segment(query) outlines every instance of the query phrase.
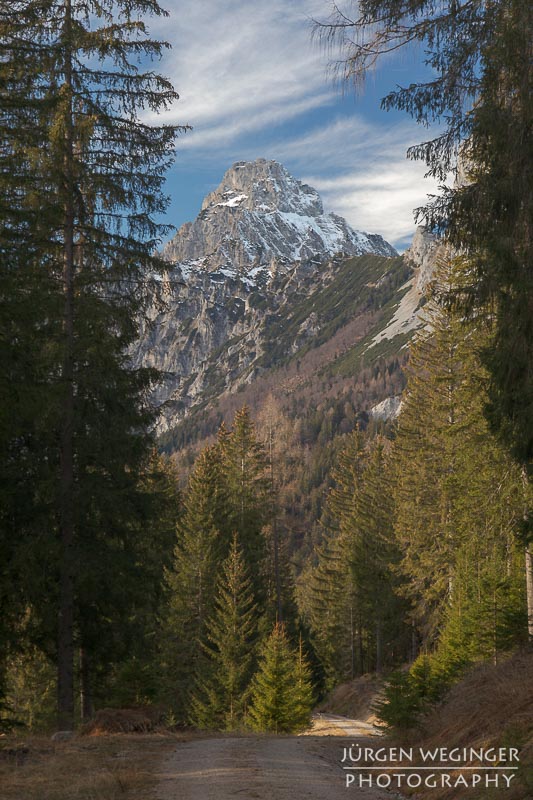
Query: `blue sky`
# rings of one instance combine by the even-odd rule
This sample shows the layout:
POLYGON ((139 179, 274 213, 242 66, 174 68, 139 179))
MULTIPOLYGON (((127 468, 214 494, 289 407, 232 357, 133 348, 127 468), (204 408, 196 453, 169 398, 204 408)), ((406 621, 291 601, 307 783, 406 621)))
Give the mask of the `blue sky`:
POLYGON ((176 164, 168 176, 167 190, 172 199, 168 219, 177 227, 196 216, 204 196, 218 185, 226 169, 236 161, 261 157, 281 161, 295 177, 309 183, 321 192, 326 210, 342 214, 354 228, 382 235, 401 250, 408 246, 414 230, 413 209, 425 201, 427 193, 436 192, 435 182, 423 178, 425 165, 406 161, 405 148, 428 137, 428 133, 404 114, 380 111, 380 98, 397 84, 407 85, 421 73, 420 54, 412 52, 388 59, 369 78, 363 93, 344 92, 332 83, 327 67, 330 56, 311 38, 312 18, 326 19, 330 10, 329 0, 225 0, 162 0, 171 15, 169 19, 152 21, 151 32, 173 44, 158 70, 172 79, 181 99, 163 117, 164 121, 194 126, 178 140, 176 164))

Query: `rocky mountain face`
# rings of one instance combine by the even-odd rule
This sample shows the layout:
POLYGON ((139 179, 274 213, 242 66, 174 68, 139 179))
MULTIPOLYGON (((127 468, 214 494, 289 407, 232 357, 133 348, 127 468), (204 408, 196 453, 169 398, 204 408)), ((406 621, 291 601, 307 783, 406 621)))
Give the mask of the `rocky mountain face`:
POLYGON ((188 264, 191 268, 212 271, 223 268, 243 274, 262 266, 274 268, 299 261, 315 260, 320 261, 334 254, 359 255, 370 252, 392 257, 397 253, 382 237, 353 230, 343 218, 331 213, 324 213, 322 202, 316 190, 292 177, 282 165, 274 161, 259 159, 253 162, 237 162, 226 172, 219 187, 205 198, 200 213, 194 222, 185 224, 164 250, 164 255, 168 260, 181 264, 188 264))
POLYGON ((261 160, 248 164, 237 163, 226 174, 220 187, 207 197, 196 221, 183 227, 164 250, 169 269, 148 282, 153 304, 131 356, 134 363, 154 366, 163 374, 152 401, 160 407, 159 447, 175 456, 179 473, 185 479, 199 451, 215 436, 223 419, 230 427, 236 411, 247 404, 263 441, 274 420, 283 442, 283 485, 279 498, 279 526, 289 551, 301 568, 323 534, 320 524, 323 503, 331 484, 331 469, 348 433, 357 426, 379 431, 399 414, 411 337, 424 322, 419 312, 440 244, 422 229, 418 231, 409 252, 402 258, 380 237, 353 231, 343 219, 324 212, 318 193, 291 177, 281 165, 261 160))
POLYGON ((163 374, 152 400, 161 410, 159 433, 164 433, 200 413, 232 406, 233 399, 255 405, 266 391, 293 398, 302 393, 310 403, 327 376, 328 391, 341 395, 365 366, 380 359, 389 362, 388 376, 358 401, 371 418, 386 419, 397 414, 397 403, 378 405, 401 388, 401 379, 390 378, 405 353, 404 347, 420 324, 419 305, 439 252, 440 242, 420 228, 403 259, 381 236, 354 231, 341 217, 325 213, 317 191, 293 178, 281 164, 261 159, 250 163, 237 163, 226 173, 219 187, 207 196, 196 220, 183 226, 162 253, 169 262, 168 272, 150 281, 153 303, 132 356, 134 364, 154 366, 163 374))
POLYGON ((415 279, 415 285, 417 290, 421 293, 423 293, 433 277, 436 265, 439 259, 444 258, 448 252, 446 247, 436 234, 429 232, 426 228, 419 226, 414 235, 411 245, 404 253, 404 259, 411 264, 416 272, 415 279))
MULTIPOLYGON (((154 366, 164 374, 152 400, 161 408, 160 432, 180 422, 190 409, 203 407, 225 393, 234 392, 253 382, 260 375, 316 342, 336 317, 341 325, 344 315, 331 309, 321 311, 321 294, 336 283, 348 256, 371 257, 376 260, 371 270, 362 268, 359 282, 356 263, 353 267, 358 296, 367 296, 374 278, 384 281, 392 261, 398 266, 397 252, 381 236, 354 231, 340 216, 325 213, 318 192, 292 177, 281 164, 262 159, 249 163, 237 163, 226 173, 219 187, 207 197, 196 220, 183 226, 162 253, 169 262, 169 272, 150 281, 153 300, 148 320, 143 323, 140 339, 132 353, 133 363, 154 366)), ((344 306, 358 305, 358 297, 342 298, 344 306)))

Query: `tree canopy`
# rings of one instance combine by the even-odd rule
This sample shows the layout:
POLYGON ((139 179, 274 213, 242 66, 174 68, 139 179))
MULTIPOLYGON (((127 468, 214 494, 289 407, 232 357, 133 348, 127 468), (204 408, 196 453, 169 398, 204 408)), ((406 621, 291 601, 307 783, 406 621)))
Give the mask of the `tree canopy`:
POLYGON ((464 309, 474 313, 491 302, 495 334, 491 348, 483 354, 491 376, 486 415, 519 461, 531 464, 533 453, 533 357, 533 275, 531 245, 533 195, 532 154, 533 106, 530 95, 533 69, 531 4, 525 0, 505 0, 493 3, 476 0, 446 0, 436 4, 427 0, 363 0, 349 3, 347 12, 335 5, 329 20, 316 23, 315 31, 326 45, 339 47, 340 57, 332 63, 337 74, 357 88, 379 59, 405 47, 418 47, 431 73, 428 79, 393 89, 382 101, 382 108, 404 110, 425 127, 438 124, 435 137, 414 145, 407 152, 409 158, 425 160, 429 173, 444 182, 451 171, 462 178, 452 186, 443 186, 440 194, 417 212, 428 226, 445 234, 455 248, 470 255, 472 267, 472 285, 457 298, 464 309))

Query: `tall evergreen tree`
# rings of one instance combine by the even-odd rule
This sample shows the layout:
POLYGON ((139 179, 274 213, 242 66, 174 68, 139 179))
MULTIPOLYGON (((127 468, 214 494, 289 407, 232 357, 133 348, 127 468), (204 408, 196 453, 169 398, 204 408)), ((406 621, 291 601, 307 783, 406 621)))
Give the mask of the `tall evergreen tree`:
POLYGON ((176 524, 180 511, 180 494, 174 468, 156 455, 142 478, 138 490, 138 504, 135 515, 129 514, 127 541, 114 540, 106 562, 101 564, 101 553, 106 551, 109 542, 102 543, 102 537, 111 538, 106 523, 101 519, 101 526, 95 526, 91 545, 84 550, 84 571, 79 580, 77 634, 78 656, 78 681, 80 693, 80 717, 85 720, 92 715, 94 702, 130 706, 155 697, 158 693, 159 668, 158 621, 166 600, 164 576, 172 564, 176 524))
POLYGON ((349 567, 350 543, 346 537, 330 533, 322 544, 316 549, 317 563, 309 573, 304 572, 300 581, 300 605, 309 624, 312 637, 312 642, 324 670, 326 688, 331 689, 338 683, 351 679, 357 674, 364 671, 364 644, 362 636, 362 622, 358 612, 356 592, 351 571, 349 567))
POLYGON ((400 557, 393 534, 394 512, 391 477, 389 443, 377 436, 368 446, 362 484, 356 496, 356 516, 341 519, 341 525, 354 527, 354 535, 350 565, 358 595, 358 606, 366 636, 368 655, 368 665, 377 672, 404 659, 408 653, 409 632, 404 622, 408 607, 397 595, 398 583, 395 570, 400 557))
POLYGON ((253 680, 251 690, 251 704, 249 714, 252 726, 255 730, 279 733, 289 733, 304 729, 308 723, 313 702, 313 696, 310 681, 310 672, 302 652, 297 652, 291 645, 281 624, 277 624, 263 646, 258 670, 253 680))
POLYGON ((388 465, 385 455, 385 443, 379 438, 364 446, 362 434, 356 430, 349 438, 347 446, 340 454, 334 474, 335 484, 328 499, 327 512, 331 528, 327 539, 318 552, 318 564, 312 575, 307 600, 308 611, 317 649, 323 660, 331 682, 346 680, 367 671, 381 670, 384 665, 402 660, 406 653, 405 605, 395 594, 397 582, 393 570, 398 554, 392 535, 393 516, 388 465))
POLYGON ((46 215, 46 207, 54 202, 53 193, 43 184, 34 168, 34 160, 43 142, 43 121, 47 105, 35 97, 35 75, 29 67, 25 20, 18 17, 24 3, 0 4, 0 220, 0 480, 0 697, 2 693, 3 662, 21 638, 21 620, 26 613, 29 587, 40 584, 40 563, 50 543, 41 549, 42 534, 51 524, 48 500, 51 478, 57 458, 52 422, 53 394, 50 384, 57 366, 57 343, 60 333, 60 300, 55 279, 37 260, 39 218, 46 215), (40 203, 28 201, 39 195, 40 203))
POLYGON ((425 641, 436 640, 452 608, 483 582, 494 569, 504 570, 519 523, 523 500, 520 472, 491 435, 482 414, 487 380, 476 353, 487 334, 481 319, 466 329, 460 314, 441 301, 461 279, 464 267, 459 262, 442 266, 434 298, 427 304, 429 327, 420 336, 412 351, 407 388, 395 445, 395 472, 396 536, 402 552, 401 570, 407 579, 405 590, 414 604, 414 617, 425 641), (470 589, 465 588, 464 580, 470 581, 470 589), (466 558, 470 567, 465 571, 466 558))
POLYGON ((208 728, 235 729, 243 722, 247 689, 255 662, 254 653, 257 636, 257 608, 254 601, 251 583, 238 541, 235 535, 227 558, 223 564, 219 580, 214 612, 207 624, 207 642, 204 646, 209 663, 206 669, 207 677, 198 679, 193 698, 190 716, 194 724, 208 728))
POLYGON ((237 532, 252 579, 257 599, 260 604, 264 604, 266 592, 264 572, 266 554, 265 539, 262 530, 269 520, 270 498, 267 464, 264 448, 257 439, 254 426, 247 407, 243 407, 235 416, 232 428, 228 435, 224 430, 219 438, 222 454, 224 474, 230 505, 230 513, 232 529, 237 532))
POLYGON ((131 535, 142 505, 138 487, 149 456, 149 441, 143 433, 151 419, 145 401, 151 373, 128 369, 124 352, 136 336, 136 317, 142 306, 141 280, 146 271, 159 268, 153 249, 165 228, 154 223, 153 216, 165 209, 166 201, 161 192, 164 171, 172 159, 175 126, 152 127, 140 121, 139 112, 147 108, 157 113, 178 97, 168 82, 151 71, 141 71, 136 60, 141 56, 158 57, 164 45, 149 38, 140 14, 163 14, 155 0, 87 0, 47 0, 39 4, 25 0, 0 6, 3 22, 1 37, 3 74, 16 76, 7 83, 14 90, 6 106, 20 123, 12 132, 3 124, 4 154, 16 160, 15 186, 9 197, 18 199, 10 214, 7 239, 26 238, 30 266, 46 271, 55 285, 62 331, 50 344, 55 351, 48 377, 52 379, 49 425, 54 433, 50 463, 56 466, 47 497, 52 525, 57 521, 59 548, 49 548, 57 553, 59 593, 55 599, 59 620, 57 642, 59 726, 72 727, 74 707, 73 660, 77 633, 85 613, 83 558, 96 525, 108 535, 100 541, 109 550, 136 547, 131 535))
POLYGON ((282 510, 280 501, 284 483, 289 483, 289 452, 291 445, 290 425, 279 404, 271 393, 261 409, 258 420, 258 435, 266 450, 270 495, 270 518, 267 532, 270 557, 269 584, 269 598, 275 602, 275 617, 280 623, 288 619, 295 619, 293 594, 290 568, 286 556, 286 538, 281 516, 282 510))
MULTIPOLYGON (((530 478, 533 455, 533 348, 532 309, 533 285, 531 220, 533 216, 532 137, 533 128, 531 90, 533 63, 531 37, 533 7, 527 0, 504 0, 496 3, 444 1, 438 8, 426 0, 410 1, 361 0, 352 18, 348 9, 335 9, 329 21, 317 25, 317 31, 329 45, 333 41, 341 47, 338 69, 345 79, 358 85, 381 56, 417 42, 424 47, 425 63, 432 68, 431 79, 391 91, 382 101, 382 107, 404 110, 422 124, 442 123, 436 138, 410 148, 408 157, 425 160, 432 175, 444 181, 450 168, 458 172, 462 155, 463 178, 420 211, 430 227, 441 230, 456 249, 470 258, 470 284, 455 297, 465 316, 476 317, 490 305, 493 336, 482 351, 489 376, 485 409, 488 421, 523 468, 525 482, 530 478)), ((533 643, 533 570, 531 508, 524 510, 523 537, 526 548, 530 639, 533 643)))
POLYGON ((361 485, 363 469, 363 442, 361 433, 357 430, 349 437, 347 445, 341 452, 334 476, 335 484, 329 495, 327 506, 329 524, 325 539, 317 550, 317 564, 311 573, 303 599, 317 652, 324 666, 330 688, 337 682, 350 679, 364 671, 365 659, 365 646, 361 610, 358 605, 358 595, 351 566, 355 530, 349 526, 341 526, 339 519, 354 516, 357 491, 361 485))
POLYGON ((182 718, 186 719, 190 694, 196 681, 203 673, 206 663, 204 647, 207 641, 207 623, 213 612, 215 596, 215 587, 221 560, 227 556, 229 542, 220 531, 229 515, 219 445, 213 445, 206 448, 201 454, 190 477, 187 491, 184 497, 182 515, 178 523, 173 565, 167 574, 169 606, 165 623, 166 652, 165 656, 168 687, 172 705, 182 718))
POLYGON ((290 559, 287 541, 281 537, 279 528, 268 525, 263 530, 266 548, 266 554, 265 563, 263 568, 266 590, 265 621, 269 629, 277 622, 284 622, 289 635, 295 636, 297 632, 299 615, 296 599, 296 592, 294 574, 290 559))

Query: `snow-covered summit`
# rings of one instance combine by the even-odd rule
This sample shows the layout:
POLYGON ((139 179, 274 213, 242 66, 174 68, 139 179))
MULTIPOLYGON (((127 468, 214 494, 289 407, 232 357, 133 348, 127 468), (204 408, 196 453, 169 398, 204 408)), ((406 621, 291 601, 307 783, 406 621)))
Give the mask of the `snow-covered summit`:
POLYGON ((284 166, 275 161, 268 161, 263 158, 252 162, 237 162, 226 172, 219 187, 206 197, 202 205, 202 211, 218 206, 220 202, 237 201, 240 208, 261 213, 270 213, 275 211, 315 217, 324 213, 321 198, 316 190, 294 178, 284 166))
POLYGON ((297 261, 323 260, 334 254, 361 255, 365 253, 394 256, 397 251, 380 236, 356 231, 340 216, 324 212, 321 198, 316 190, 296 179, 278 162, 259 159, 252 162, 237 162, 225 174, 219 187, 205 198, 199 215, 193 223, 186 223, 164 249, 163 256, 178 264, 194 264, 196 270, 218 271, 225 268, 243 276, 260 266, 287 264, 297 261))

